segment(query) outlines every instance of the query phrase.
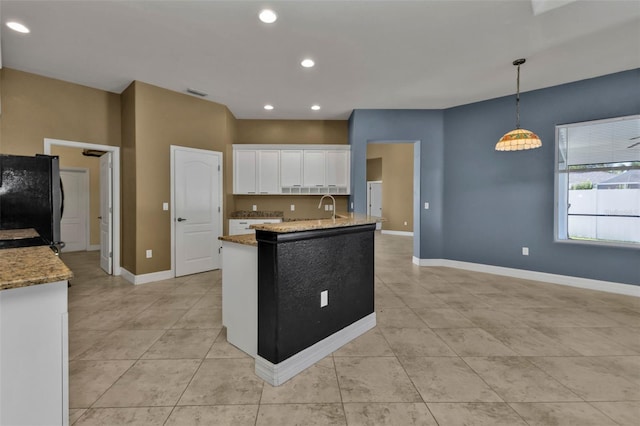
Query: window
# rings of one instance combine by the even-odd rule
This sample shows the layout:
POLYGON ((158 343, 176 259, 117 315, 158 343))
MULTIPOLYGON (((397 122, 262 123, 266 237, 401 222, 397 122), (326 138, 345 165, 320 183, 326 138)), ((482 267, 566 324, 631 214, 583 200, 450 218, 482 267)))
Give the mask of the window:
POLYGON ((556 126, 556 240, 602 244, 630 246, 640 248, 640 115, 556 126))

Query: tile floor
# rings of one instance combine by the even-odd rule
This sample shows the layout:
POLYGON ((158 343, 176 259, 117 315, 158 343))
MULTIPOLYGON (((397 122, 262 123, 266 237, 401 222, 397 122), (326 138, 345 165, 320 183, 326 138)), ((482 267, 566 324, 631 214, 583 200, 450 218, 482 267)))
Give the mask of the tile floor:
POLYGON ((118 277, 107 276, 99 269, 96 252, 63 254, 63 260, 76 272, 69 292, 70 332, 70 423, 76 425, 410 425, 636 425, 640 415, 640 299, 549 284, 445 268, 420 268, 411 264, 411 238, 376 235, 376 306, 378 326, 276 389, 254 376, 254 361, 227 343, 221 323, 221 280, 219 271, 135 286, 118 277))

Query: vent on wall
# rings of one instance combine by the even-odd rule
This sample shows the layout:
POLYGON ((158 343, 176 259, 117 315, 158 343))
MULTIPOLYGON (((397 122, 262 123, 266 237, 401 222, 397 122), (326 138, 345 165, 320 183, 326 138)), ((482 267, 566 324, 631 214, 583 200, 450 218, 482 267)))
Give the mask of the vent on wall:
POLYGON ((82 153, 83 156, 96 157, 100 157, 106 153, 105 151, 96 150, 88 149, 84 149, 82 153))
POLYGON ((187 91, 189 93, 197 96, 204 97, 208 96, 209 95, 205 92, 196 89, 190 88, 188 88, 187 91))

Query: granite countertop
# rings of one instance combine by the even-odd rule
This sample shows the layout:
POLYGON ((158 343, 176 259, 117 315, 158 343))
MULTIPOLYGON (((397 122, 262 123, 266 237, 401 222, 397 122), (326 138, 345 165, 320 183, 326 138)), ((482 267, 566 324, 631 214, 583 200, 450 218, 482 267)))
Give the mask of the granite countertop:
POLYGON ((15 288, 24 287, 58 281, 67 280, 73 277, 73 273, 53 252, 48 246, 35 246, 33 247, 17 248, 0 250, 0 290, 6 290, 15 288))
POLYGON ((240 219, 267 218, 271 219, 272 218, 283 218, 284 216, 283 211, 250 211, 242 210, 240 211, 236 211, 232 212, 229 216, 230 219, 240 219))
POLYGON ((274 232, 279 233, 287 233, 321 229, 326 229, 353 226, 357 225, 372 224, 384 220, 383 218, 351 213, 337 214, 335 219, 330 218, 324 219, 309 220, 286 222, 270 224, 263 224, 251 225, 250 227, 254 229, 274 232))
POLYGON ((24 229, 16 229, 0 230, 0 240, 14 240, 32 238, 36 238, 40 236, 35 229, 31 228, 24 229))
POLYGON ((257 248, 257 241, 254 234, 244 234, 240 235, 234 235, 222 236, 218 239, 225 242, 231 242, 245 245, 256 246, 257 248))

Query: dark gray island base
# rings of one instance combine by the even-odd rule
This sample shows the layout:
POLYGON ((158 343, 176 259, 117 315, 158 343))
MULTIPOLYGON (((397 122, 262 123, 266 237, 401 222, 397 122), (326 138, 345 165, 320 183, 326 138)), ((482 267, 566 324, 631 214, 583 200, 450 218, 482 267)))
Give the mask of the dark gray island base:
POLYGON ((370 223, 297 231, 257 229, 256 238, 258 245, 258 339, 256 362, 256 373, 270 384, 277 386, 373 327, 376 323, 374 308, 374 240, 375 222, 370 223), (322 306, 322 292, 326 292, 326 305, 322 306))

